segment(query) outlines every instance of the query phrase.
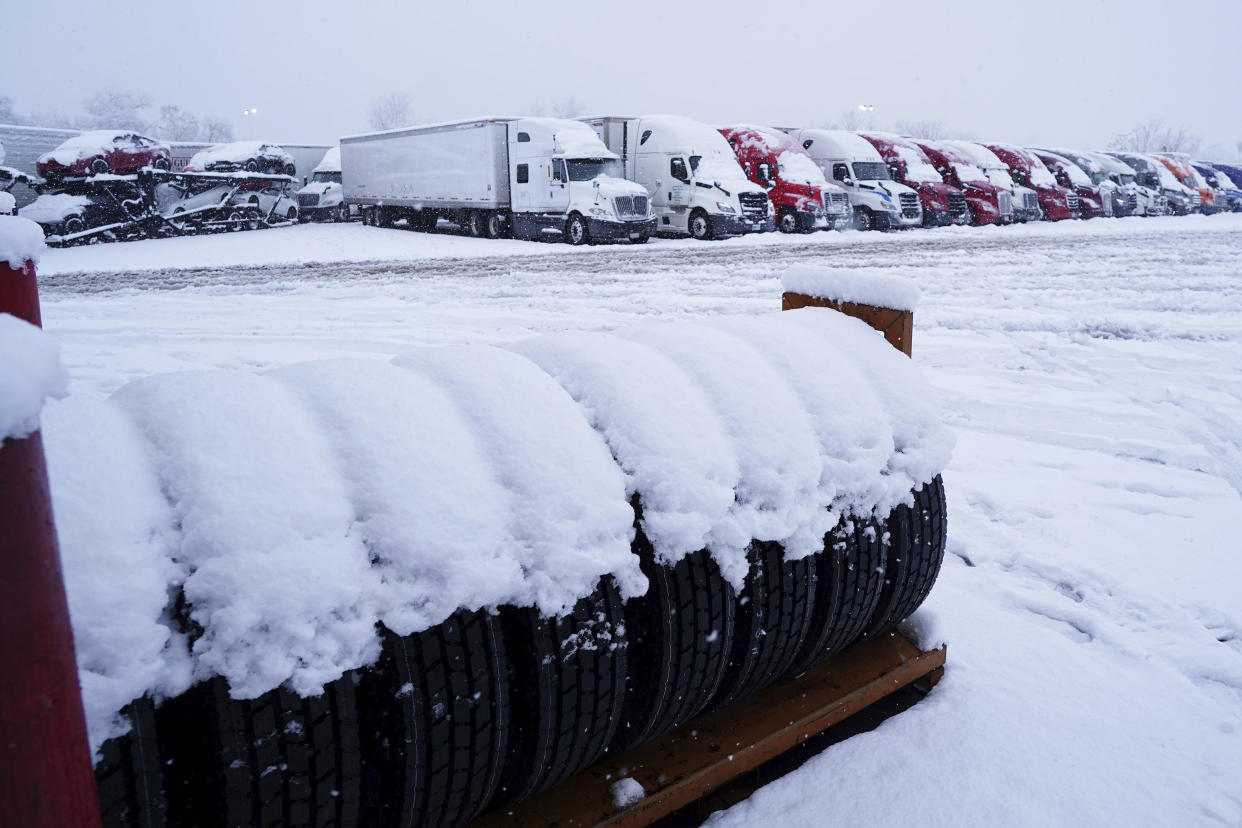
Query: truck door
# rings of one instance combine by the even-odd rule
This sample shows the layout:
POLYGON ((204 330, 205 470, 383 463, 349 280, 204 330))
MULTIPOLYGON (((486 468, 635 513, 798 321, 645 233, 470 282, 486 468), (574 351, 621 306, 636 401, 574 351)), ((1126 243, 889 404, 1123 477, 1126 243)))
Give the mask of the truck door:
POLYGON ((565 159, 559 158, 552 158, 545 161, 546 173, 546 185, 543 192, 547 194, 541 207, 544 212, 565 214, 568 210, 570 203, 569 181, 565 159))

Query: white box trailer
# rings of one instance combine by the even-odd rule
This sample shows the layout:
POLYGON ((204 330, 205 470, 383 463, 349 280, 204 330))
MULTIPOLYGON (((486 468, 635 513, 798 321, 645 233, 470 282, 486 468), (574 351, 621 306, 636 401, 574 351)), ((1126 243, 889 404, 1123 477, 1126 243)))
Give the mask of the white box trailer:
POLYGON ((656 228, 646 191, 623 178, 618 160, 585 125, 575 121, 549 118, 487 118, 345 137, 341 139, 341 170, 346 204, 361 206, 365 224, 388 226, 403 219, 414 229, 432 230, 441 217, 463 227, 473 235, 496 237, 511 233, 518 238, 560 238, 571 243, 628 238, 643 243, 656 228))

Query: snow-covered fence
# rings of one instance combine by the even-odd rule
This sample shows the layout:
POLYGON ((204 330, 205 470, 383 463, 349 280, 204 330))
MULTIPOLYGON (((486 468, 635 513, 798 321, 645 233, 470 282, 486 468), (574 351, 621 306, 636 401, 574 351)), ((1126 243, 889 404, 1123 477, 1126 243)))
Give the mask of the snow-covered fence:
POLYGON ((38 417, 46 399, 63 392, 65 380, 55 344, 42 331, 34 266, 44 245, 40 227, 22 217, 0 216, 0 632, 0 666, 5 678, 0 684, 0 825, 99 825, 99 811, 91 765, 69 614, 56 537, 38 417))
POLYGON ((912 356, 913 317, 920 293, 914 284, 902 278, 869 273, 864 274, 846 273, 833 269, 799 266, 788 269, 783 275, 783 310, 794 310, 805 307, 828 307, 860 320, 883 333, 888 342, 908 356, 912 356))

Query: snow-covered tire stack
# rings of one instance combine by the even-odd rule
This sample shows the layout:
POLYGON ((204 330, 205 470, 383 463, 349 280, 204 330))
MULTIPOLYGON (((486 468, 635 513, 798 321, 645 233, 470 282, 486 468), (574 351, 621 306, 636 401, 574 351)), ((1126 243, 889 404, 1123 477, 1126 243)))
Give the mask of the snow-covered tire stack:
POLYGON ((605 578, 594 594, 578 602, 569 615, 550 619, 532 608, 505 608, 500 612, 509 666, 510 713, 509 744, 498 797, 501 802, 515 802, 560 782, 587 767, 605 752, 620 720, 627 670, 627 643, 622 601, 611 578, 605 578))
POLYGON ((268 828, 355 824, 359 815, 361 769, 353 677, 346 676, 328 685, 321 696, 303 698, 282 687, 248 700, 231 699, 225 679, 214 678, 159 706, 156 717, 161 759, 164 767, 169 826, 240 825, 268 828))
POLYGON ((749 552, 751 567, 744 587, 736 601, 733 645, 726 673, 712 706, 721 707, 749 695, 783 676, 795 662, 811 628, 816 592, 816 565, 813 556, 791 561, 785 559, 785 549, 775 542, 754 542, 749 552))
POLYGON ((446 828, 466 823, 484 808, 496 792, 507 747, 509 698, 505 651, 497 620, 486 611, 459 612, 429 630, 402 637, 386 631, 378 664, 359 673, 358 702, 364 772, 362 825, 408 825, 423 828, 446 828))
POLYGON ((815 596, 810 630, 798 656, 788 672, 797 675, 843 649, 861 636, 876 607, 882 592, 885 560, 882 538, 883 526, 875 522, 846 517, 825 538, 825 549, 813 557, 816 576, 815 596))
POLYGON ((707 706, 718 689, 728 666, 734 632, 735 594, 706 549, 686 556, 671 567, 655 564, 650 543, 639 528, 633 544, 651 584, 646 594, 626 602, 624 616, 629 643, 627 680, 620 725, 612 744, 619 751, 657 737, 693 718, 707 706))
POLYGON ((100 748, 100 760, 94 767, 103 828, 162 828, 166 825, 164 792, 160 758, 156 741, 154 705, 148 696, 133 701, 122 713, 131 723, 131 730, 124 735, 107 740, 100 748))
POLYGON ((938 476, 915 491, 913 506, 900 505, 892 511, 887 521, 888 540, 884 587, 879 601, 866 631, 868 637, 895 626, 913 613, 928 596, 939 572, 945 549, 947 530, 945 494, 942 477, 938 476))

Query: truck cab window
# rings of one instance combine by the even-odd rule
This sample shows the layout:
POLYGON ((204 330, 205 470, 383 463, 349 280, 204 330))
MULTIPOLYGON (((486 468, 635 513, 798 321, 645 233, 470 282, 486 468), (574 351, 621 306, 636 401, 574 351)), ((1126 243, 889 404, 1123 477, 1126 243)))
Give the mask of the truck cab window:
POLYGON ((759 162, 757 166, 757 173, 759 180, 767 184, 774 182, 775 178, 771 164, 767 162, 759 162))
POLYGON ((652 135, 652 130, 644 130, 640 138, 639 144, 643 146, 652 135))
POLYGON ((516 168, 516 183, 523 184, 529 183, 529 164, 519 164, 516 168))
POLYGON ((553 159, 552 164, 552 172, 551 179, 556 182, 564 183, 567 179, 564 162, 562 159, 553 159))
POLYGON ((531 141, 529 133, 519 131, 516 140, 518 143, 529 142, 531 141))
POLYGON ((688 182, 689 176, 686 165, 685 160, 681 158, 672 158, 670 161, 670 175, 675 179, 682 182, 688 182))

